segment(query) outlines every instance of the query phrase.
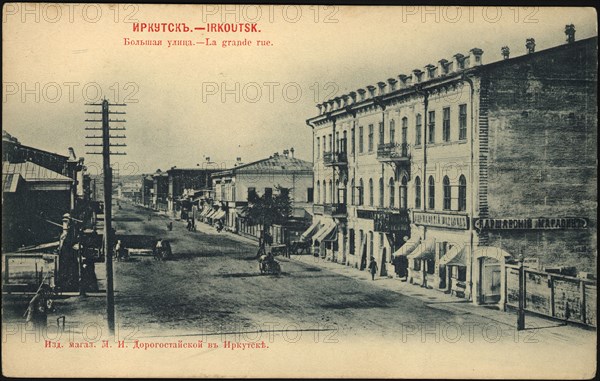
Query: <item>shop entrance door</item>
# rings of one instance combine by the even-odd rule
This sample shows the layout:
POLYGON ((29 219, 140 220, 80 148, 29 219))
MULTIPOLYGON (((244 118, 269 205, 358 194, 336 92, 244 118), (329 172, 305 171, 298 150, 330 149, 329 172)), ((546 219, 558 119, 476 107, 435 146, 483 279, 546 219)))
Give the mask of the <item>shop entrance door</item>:
POLYGON ((499 302, 501 294, 501 274, 500 263, 495 259, 486 257, 480 258, 480 272, 481 302, 486 304, 499 302))

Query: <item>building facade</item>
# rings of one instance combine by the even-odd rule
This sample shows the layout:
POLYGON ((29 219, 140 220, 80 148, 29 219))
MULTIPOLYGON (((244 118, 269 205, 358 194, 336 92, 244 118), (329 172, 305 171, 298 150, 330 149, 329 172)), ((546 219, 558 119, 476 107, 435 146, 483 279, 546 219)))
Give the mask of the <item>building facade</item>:
POLYGON ((315 252, 326 258, 363 270, 372 256, 379 263, 379 276, 387 276, 405 265, 409 282, 454 293, 478 303, 502 302, 503 263, 522 255, 539 259, 545 266, 574 265, 585 272, 595 268, 596 235, 596 169, 597 113, 596 102, 597 38, 590 38, 538 52, 533 47, 527 55, 483 65, 483 51, 477 48, 399 76, 318 104, 319 114, 306 122, 313 130, 314 157, 315 225, 312 237, 315 252))
POLYGON ((217 210, 212 218, 222 219, 226 228, 233 231, 258 237, 258 227, 249 225, 244 217, 244 207, 248 205, 248 197, 252 192, 259 196, 269 192, 274 193, 277 187, 288 188, 292 202, 293 217, 304 218, 307 210, 312 204, 313 191, 312 187, 313 181, 312 163, 295 158, 287 150, 285 154, 276 154, 268 158, 251 163, 239 165, 231 169, 214 173, 212 177, 215 207, 217 210))
POLYGON ((211 174, 218 170, 200 167, 194 168, 181 168, 173 167, 167 171, 168 177, 168 190, 167 203, 169 212, 173 212, 181 209, 180 204, 178 204, 178 199, 180 202, 185 190, 196 190, 205 189, 211 186, 211 174))

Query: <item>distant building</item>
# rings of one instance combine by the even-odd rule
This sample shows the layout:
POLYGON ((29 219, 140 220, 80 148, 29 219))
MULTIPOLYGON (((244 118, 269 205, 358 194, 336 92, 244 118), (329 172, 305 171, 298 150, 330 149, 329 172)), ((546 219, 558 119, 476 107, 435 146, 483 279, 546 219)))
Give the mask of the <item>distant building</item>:
POLYGON ((168 205, 168 191, 169 187, 168 178, 168 174, 158 169, 152 176, 153 180, 152 199, 152 208, 156 210, 167 211, 168 205))
POLYGON ((209 188, 211 185, 211 174, 218 171, 219 169, 199 167, 181 168, 173 167, 167 171, 168 177, 168 185, 167 208, 169 212, 181 211, 181 201, 185 192, 189 193, 198 190, 209 188))
POLYGON ((143 174, 141 178, 140 194, 141 198, 140 202, 142 206, 151 207, 152 205, 152 197, 154 185, 154 181, 152 175, 143 174))
POLYGON ((312 206, 313 198, 312 176, 313 178, 312 163, 294 157, 287 150, 285 154, 276 154, 268 158, 247 164, 242 164, 227 170, 212 174, 212 181, 214 193, 214 212, 211 217, 213 220, 222 219, 226 227, 233 231, 258 237, 259 226, 250 226, 243 215, 244 207, 248 205, 248 197, 252 192, 260 196, 266 193, 275 193, 277 187, 288 188, 294 211, 294 217, 303 219, 306 215, 306 210, 312 206))

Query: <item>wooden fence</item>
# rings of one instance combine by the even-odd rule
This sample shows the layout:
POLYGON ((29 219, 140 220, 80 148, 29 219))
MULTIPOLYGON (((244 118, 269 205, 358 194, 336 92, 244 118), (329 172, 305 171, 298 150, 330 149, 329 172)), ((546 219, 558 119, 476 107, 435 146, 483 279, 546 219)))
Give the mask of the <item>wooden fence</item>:
MULTIPOLYGON (((589 280, 545 272, 524 267, 524 282, 525 310, 558 319, 572 321, 595 327, 597 326, 596 307, 596 281, 589 280)), ((517 308, 519 303, 519 267, 515 265, 506 265, 505 280, 505 299, 508 306, 517 308)))

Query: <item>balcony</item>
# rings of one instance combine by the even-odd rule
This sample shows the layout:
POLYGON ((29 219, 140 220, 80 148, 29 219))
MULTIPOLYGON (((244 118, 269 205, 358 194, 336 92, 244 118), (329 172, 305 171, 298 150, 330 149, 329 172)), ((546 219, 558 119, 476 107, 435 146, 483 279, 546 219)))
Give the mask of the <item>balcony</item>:
POLYGON ((328 204, 324 205, 324 214, 327 215, 334 217, 341 218, 345 218, 347 215, 347 211, 346 204, 337 203, 335 204, 328 204))
POLYGON ((348 164, 348 162, 346 152, 325 152, 323 155, 324 165, 327 167, 331 167, 336 166, 340 167, 349 165, 348 164))
POLYGON ((377 151, 377 157, 378 161, 383 162, 408 163, 410 162, 410 156, 409 147, 408 143, 386 143, 384 144, 379 144, 377 151))
POLYGON ((346 204, 337 203, 335 204, 313 204, 313 213, 316 215, 322 215, 334 217, 339 218, 346 218, 347 214, 346 204))

